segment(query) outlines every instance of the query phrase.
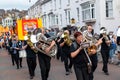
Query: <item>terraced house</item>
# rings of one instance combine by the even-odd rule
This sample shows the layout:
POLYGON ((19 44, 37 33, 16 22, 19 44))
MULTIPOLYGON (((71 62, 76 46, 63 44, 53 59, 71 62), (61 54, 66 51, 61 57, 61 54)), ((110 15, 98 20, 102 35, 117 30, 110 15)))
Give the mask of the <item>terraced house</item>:
POLYGON ((95 32, 99 33, 101 27, 106 27, 108 31, 112 31, 116 32, 117 27, 120 25, 120 0, 38 0, 38 2, 36 2, 32 8, 29 8, 28 11, 28 15, 32 17, 34 16, 42 17, 43 21, 43 25, 49 28, 56 27, 61 28, 71 24, 71 19, 74 18, 75 20, 75 25, 79 27, 86 26, 88 24, 92 24, 95 30, 95 32), (37 6, 39 5, 39 7, 37 6), (39 1, 39 4, 38 3, 39 1), (37 12, 38 11, 40 12, 37 12), (33 13, 30 13, 31 12, 33 13))

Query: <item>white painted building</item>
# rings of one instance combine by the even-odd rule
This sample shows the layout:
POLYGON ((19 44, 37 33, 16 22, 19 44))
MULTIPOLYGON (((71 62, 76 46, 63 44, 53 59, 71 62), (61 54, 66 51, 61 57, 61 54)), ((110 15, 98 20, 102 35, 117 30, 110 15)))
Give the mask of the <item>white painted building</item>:
MULTIPOLYGON (((120 24, 120 0, 40 0, 42 1, 41 4, 42 11, 41 12, 43 20, 43 25, 47 27, 52 27, 56 26, 60 28, 65 27, 67 25, 71 24, 71 19, 74 18, 76 22, 76 24, 80 26, 80 27, 85 26, 88 24, 92 24, 95 30, 98 34, 101 27, 106 27, 108 31, 113 31, 115 32, 117 28, 120 24)), ((33 15, 35 15, 34 13, 33 15)))
POLYGON ((7 17, 4 19, 2 19, 2 24, 4 27, 8 26, 8 27, 13 25, 13 19, 11 17, 7 17))
POLYGON ((37 2, 28 9, 28 16, 31 18, 37 18, 35 17, 39 18, 41 15, 41 10, 42 12, 41 7, 41 1, 43 0, 38 0, 37 2))

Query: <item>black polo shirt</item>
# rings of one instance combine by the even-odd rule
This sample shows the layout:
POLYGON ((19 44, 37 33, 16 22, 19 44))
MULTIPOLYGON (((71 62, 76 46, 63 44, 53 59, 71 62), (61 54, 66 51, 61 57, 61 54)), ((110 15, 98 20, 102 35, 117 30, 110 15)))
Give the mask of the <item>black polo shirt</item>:
MULTIPOLYGON (((101 40, 103 41, 101 45, 101 50, 109 50, 110 49, 110 45, 109 47, 104 38, 101 40)), ((103 36, 104 35, 100 34, 100 38, 102 38, 103 36)), ((109 36, 107 36, 109 40, 110 40, 109 36)))
MULTIPOLYGON (((28 58, 36 57, 36 53, 32 50, 30 46, 28 45, 26 49, 27 57, 28 58)), ((27 42, 25 40, 24 44, 27 45, 27 42)))
MULTIPOLYGON (((69 46, 66 44, 65 43, 62 47, 62 50, 64 54, 69 54, 70 52, 70 46, 69 46)), ((63 37, 60 41, 60 43, 64 42, 64 38, 63 37)))
MULTIPOLYGON (((84 49, 82 49, 77 56, 73 58, 73 64, 80 66, 84 66, 85 67, 88 61, 87 62, 87 58, 86 58, 84 49)), ((74 45, 73 43, 70 48, 70 52, 73 52, 77 50, 80 46, 80 45, 75 42, 73 42, 77 44, 77 49, 74 45)))

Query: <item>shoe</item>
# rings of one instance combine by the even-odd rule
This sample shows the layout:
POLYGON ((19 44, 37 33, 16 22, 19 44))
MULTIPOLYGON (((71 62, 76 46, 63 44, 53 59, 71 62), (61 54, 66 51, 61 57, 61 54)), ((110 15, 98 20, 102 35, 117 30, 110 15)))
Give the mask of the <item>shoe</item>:
POLYGON ((34 78, 35 74, 35 72, 33 75, 34 78))
POLYGON ((116 65, 120 65, 120 62, 117 62, 116 65))
POLYGON ((22 65, 20 65, 20 68, 22 68, 22 65))
POLYGON ((69 69, 69 72, 72 73, 72 71, 73 70, 69 69))
POLYGON ((67 71, 66 74, 67 75, 71 74, 67 71))
POLYGON ((33 79, 33 76, 30 76, 30 79, 33 79))
POLYGON ((14 66, 16 64, 11 64, 14 66))
POLYGON ((16 68, 19 69, 19 67, 16 68))
POLYGON ((107 72, 105 72, 105 75, 109 75, 109 73, 107 72))

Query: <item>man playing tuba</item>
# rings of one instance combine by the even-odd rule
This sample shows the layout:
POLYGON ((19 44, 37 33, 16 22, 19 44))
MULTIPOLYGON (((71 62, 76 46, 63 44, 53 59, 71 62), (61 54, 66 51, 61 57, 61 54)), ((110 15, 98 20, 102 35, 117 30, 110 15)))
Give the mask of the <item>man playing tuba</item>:
MULTIPOLYGON (((49 46, 45 49, 45 53, 43 53, 39 51, 38 52, 38 59, 41 70, 41 74, 42 80, 48 80, 50 68, 51 66, 51 62, 50 64, 51 60, 51 57, 45 54, 49 54, 49 53, 51 49, 55 44, 55 42, 53 39, 50 44, 50 46, 49 46)), ((49 34, 45 33, 44 28, 40 29, 41 32, 39 32, 45 36, 43 37, 49 38, 50 37, 49 34)), ((42 47, 42 45, 38 46, 41 47, 42 47)))

